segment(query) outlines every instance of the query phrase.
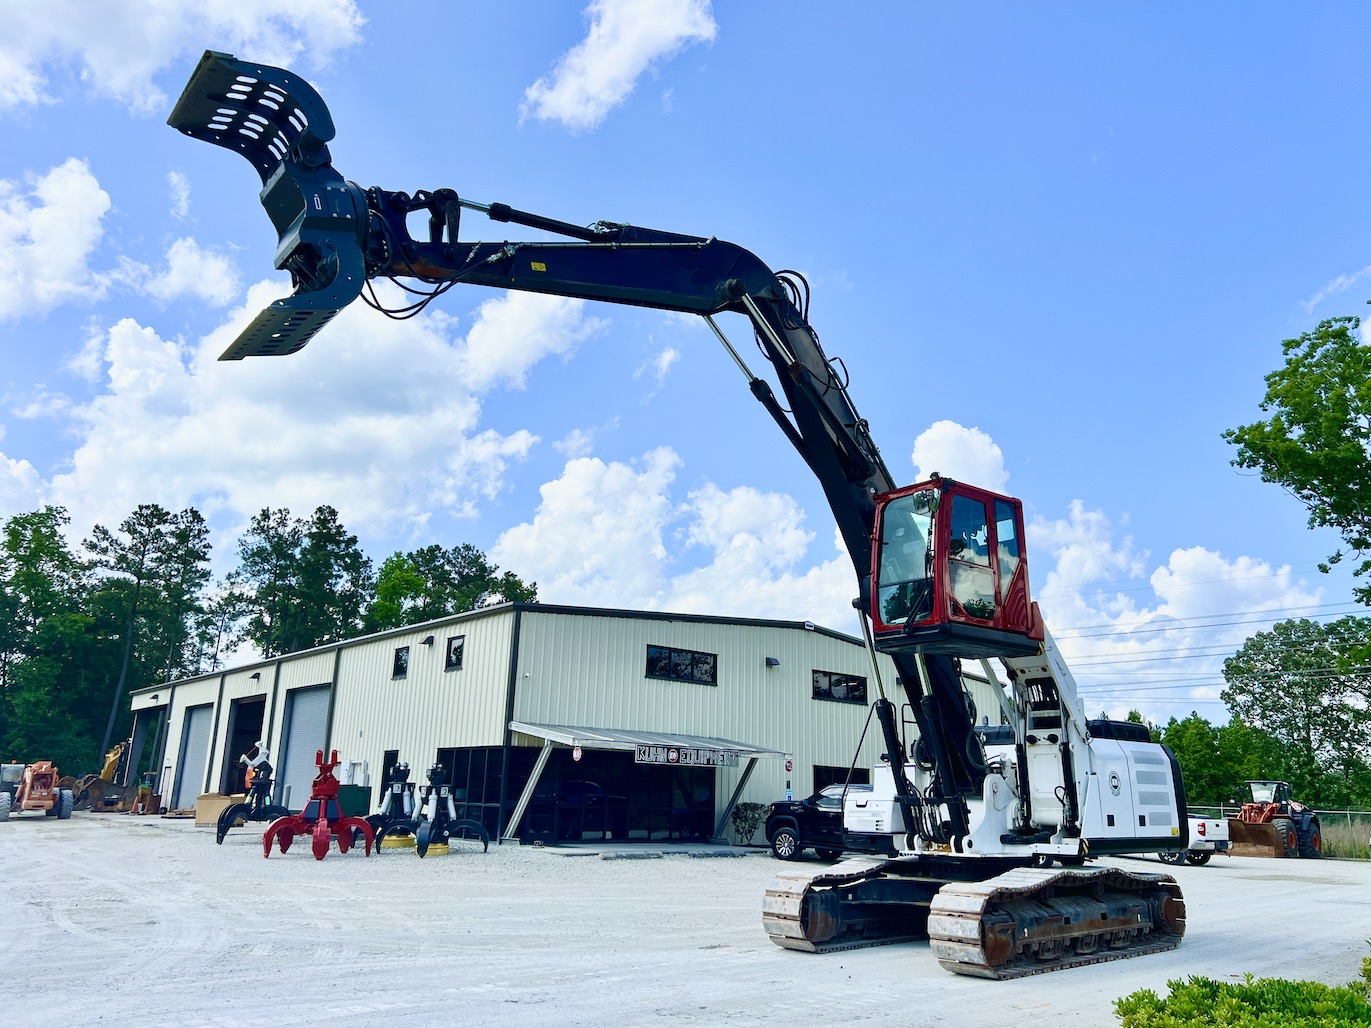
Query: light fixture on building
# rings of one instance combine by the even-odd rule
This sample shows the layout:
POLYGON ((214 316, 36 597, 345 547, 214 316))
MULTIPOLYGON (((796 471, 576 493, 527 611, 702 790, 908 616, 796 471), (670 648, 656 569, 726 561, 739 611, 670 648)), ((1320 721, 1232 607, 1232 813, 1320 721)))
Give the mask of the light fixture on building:
POLYGON ((435 640, 434 635, 429 635, 421 640, 421 644, 426 646, 430 646, 434 644, 435 640))
POLYGON ((248 677, 253 680, 260 680, 261 676, 261 672, 255 672, 248 677))
POLYGON ((768 656, 765 659, 765 663, 766 667, 771 668, 780 667, 780 662, 778 658, 768 656))

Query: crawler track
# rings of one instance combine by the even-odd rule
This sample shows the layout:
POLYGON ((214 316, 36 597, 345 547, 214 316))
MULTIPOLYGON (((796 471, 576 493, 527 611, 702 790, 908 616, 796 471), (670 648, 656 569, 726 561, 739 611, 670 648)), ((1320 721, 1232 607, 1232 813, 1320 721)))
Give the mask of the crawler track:
POLYGON ((940 890, 931 907, 927 923, 931 949, 943 967, 955 973, 1004 980, 1054 970, 1170 950, 1179 945, 1185 929, 1185 905, 1178 886, 1170 875, 1130 873, 1109 868, 1057 871, 1024 868, 979 883, 951 883, 940 890))
POLYGON ((1130 873, 1116 869, 1060 870, 979 866, 989 877, 979 881, 959 880, 977 867, 930 860, 856 857, 815 873, 784 871, 770 882, 763 901, 763 925, 772 941, 785 948, 818 953, 927 938, 941 966, 955 973, 999 980, 1168 950, 1178 946, 1184 931, 1185 906, 1175 879, 1168 875, 1130 873))

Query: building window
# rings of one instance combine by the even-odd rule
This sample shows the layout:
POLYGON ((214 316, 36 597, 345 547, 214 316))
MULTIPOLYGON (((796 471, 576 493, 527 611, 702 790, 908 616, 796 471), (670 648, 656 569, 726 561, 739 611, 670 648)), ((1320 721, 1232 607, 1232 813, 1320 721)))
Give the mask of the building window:
POLYGON ((853 785, 870 785, 870 772, 868 768, 862 767, 857 767, 813 765, 813 790, 815 794, 830 785, 842 785, 846 783, 853 785))
POLYGON ((446 648, 445 671, 461 670, 463 661, 464 643, 464 636, 457 636, 447 638, 446 648))
POLYGON ((652 678, 717 685, 717 655, 708 653, 651 645, 647 645, 646 676, 652 678))
POLYGON ((812 673, 812 695, 814 699, 830 700, 865 705, 867 701, 866 677, 816 670, 812 673))
POLYGON ((407 677, 410 649, 409 645, 395 648, 394 655, 392 677, 397 679, 407 677))

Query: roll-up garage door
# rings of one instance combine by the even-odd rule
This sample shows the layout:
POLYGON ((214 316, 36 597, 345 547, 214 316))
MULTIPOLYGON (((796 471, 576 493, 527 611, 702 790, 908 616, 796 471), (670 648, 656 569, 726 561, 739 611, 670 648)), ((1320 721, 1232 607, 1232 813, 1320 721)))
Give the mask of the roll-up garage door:
POLYGON ((296 812, 302 809, 310 797, 312 783, 318 772, 315 758, 318 750, 324 748, 331 686, 292 690, 288 695, 284 727, 284 753, 278 780, 279 786, 278 796, 283 803, 286 785, 290 787, 288 807, 296 812))
POLYGON ((180 810, 193 809, 203 786, 212 718, 213 706, 208 704, 187 709, 178 764, 177 786, 173 807, 180 810))

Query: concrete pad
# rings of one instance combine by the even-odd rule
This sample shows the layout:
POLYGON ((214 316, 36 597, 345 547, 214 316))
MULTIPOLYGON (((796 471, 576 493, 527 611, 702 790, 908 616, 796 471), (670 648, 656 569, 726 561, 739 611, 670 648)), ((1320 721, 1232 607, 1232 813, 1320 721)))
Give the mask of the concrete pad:
POLYGON ((443 860, 418 860, 409 852, 331 854, 320 863, 305 845, 263 860, 260 828, 240 827, 216 847, 213 830, 185 821, 80 812, 68 821, 30 817, 0 825, 0 882, 4 882, 0 966, 23 969, 41 953, 42 973, 8 976, 4 1021, 38 1028, 97 1022, 103 1025, 369 1025, 462 1023, 498 1025, 807 1025, 996 1026, 1031 1024, 1113 1025, 1112 1001, 1142 987, 1164 992, 1168 981, 1196 974, 1234 982, 1248 973, 1343 983, 1357 979, 1371 929, 1371 862, 1215 859, 1206 867, 1167 867, 1152 859, 1106 861, 1136 870, 1173 873, 1185 891, 1188 935, 1177 951, 999 983, 954 976, 940 969, 924 942, 816 956, 781 950, 768 940, 759 923, 763 889, 777 871, 797 868, 770 858, 700 860, 653 845, 661 860, 565 860, 551 848, 458 846, 443 860))

